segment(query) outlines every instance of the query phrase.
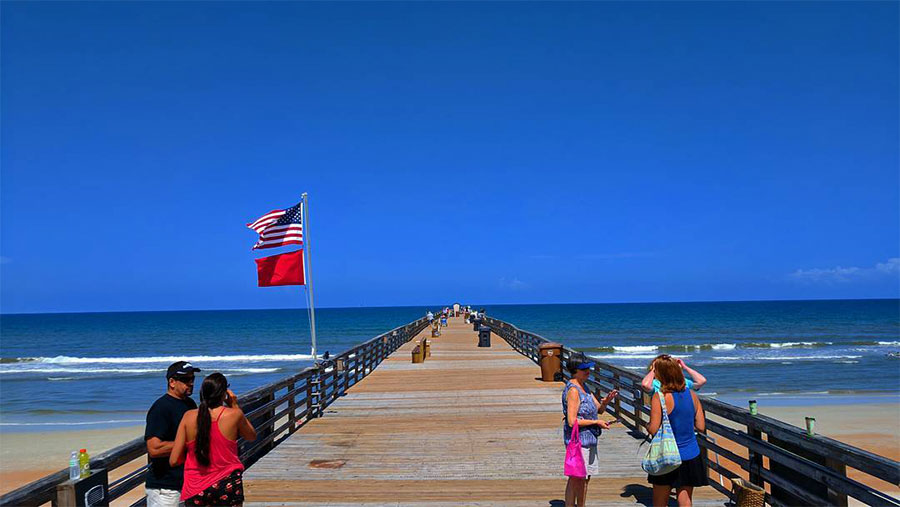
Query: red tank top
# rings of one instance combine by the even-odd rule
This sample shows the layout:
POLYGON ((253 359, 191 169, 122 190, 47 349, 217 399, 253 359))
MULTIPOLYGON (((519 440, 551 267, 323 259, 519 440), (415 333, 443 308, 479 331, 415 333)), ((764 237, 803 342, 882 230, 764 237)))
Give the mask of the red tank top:
POLYGON ((196 440, 186 443, 187 451, 184 467, 184 482, 180 499, 185 500, 200 493, 220 480, 228 476, 235 470, 243 470, 245 466, 239 461, 237 442, 227 439, 221 432, 218 425, 218 420, 227 409, 223 409, 215 421, 211 422, 210 435, 210 466, 204 466, 197 461, 196 450, 196 440))

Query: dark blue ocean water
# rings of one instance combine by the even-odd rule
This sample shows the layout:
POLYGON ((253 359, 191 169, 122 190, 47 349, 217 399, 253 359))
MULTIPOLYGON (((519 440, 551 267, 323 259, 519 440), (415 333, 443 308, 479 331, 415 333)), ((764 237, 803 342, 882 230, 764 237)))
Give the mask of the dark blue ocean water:
MULTIPOLYGON (((900 352, 900 300, 548 305, 484 305, 488 314, 638 372, 659 352, 675 353, 709 378, 706 394, 779 396, 829 394, 862 395, 883 394, 895 397, 900 393, 900 360, 890 354, 900 352)), ((306 310, 268 310, 2 315, 0 325, 0 431, 79 428, 142 423, 147 406, 165 390, 164 368, 176 359, 188 359, 206 372, 223 371, 238 393, 288 375, 310 364, 310 345, 306 310)), ((420 317, 425 307, 318 309, 317 314, 319 351, 339 352, 376 335, 420 317)))

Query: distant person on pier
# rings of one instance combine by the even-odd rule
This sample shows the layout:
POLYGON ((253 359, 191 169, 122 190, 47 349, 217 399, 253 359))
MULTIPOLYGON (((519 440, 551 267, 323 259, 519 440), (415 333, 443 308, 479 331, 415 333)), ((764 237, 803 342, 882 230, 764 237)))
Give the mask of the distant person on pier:
POLYGON ((651 415, 648 429, 649 435, 655 435, 662 425, 662 408, 660 397, 664 395, 666 410, 682 462, 678 469, 662 475, 648 475, 648 482, 653 485, 653 507, 666 507, 671 490, 675 487, 677 502, 680 507, 692 506, 693 488, 708 485, 707 469, 701 455, 695 431, 705 432, 705 417, 698 395, 687 387, 682 368, 683 363, 667 355, 661 355, 650 364, 655 377, 660 383, 660 387, 651 400, 651 415))
POLYGON ((434 315, 429 309, 426 314, 426 318, 427 318, 429 324, 431 324, 433 322, 434 318, 434 315))
POLYGON ((589 377, 593 362, 572 360, 568 364, 568 369, 572 376, 565 386, 562 397, 562 406, 564 422, 564 444, 568 446, 575 423, 579 425, 579 435, 587 476, 583 478, 569 477, 566 487, 565 500, 567 507, 581 507, 585 505, 588 484, 592 475, 599 474, 598 438, 603 429, 609 429, 609 423, 599 418, 599 414, 604 412, 608 403, 617 396, 618 390, 613 390, 601 401, 586 390, 585 383, 589 377))
POLYGON ((644 390, 653 393, 657 392, 660 388, 661 384, 659 380, 655 378, 654 367, 655 363, 663 358, 668 359, 672 359, 676 361, 680 367, 690 375, 691 379, 685 378, 685 385, 688 390, 699 390, 708 381, 705 377, 695 370, 687 366, 685 362, 679 358, 675 358, 667 354, 663 354, 654 359, 641 383, 644 390))
POLYGON ((254 441, 257 433, 242 411, 223 374, 216 372, 206 377, 201 387, 201 403, 198 409, 186 412, 179 426, 169 461, 171 465, 184 464, 184 481, 181 498, 185 506, 227 506, 242 505, 244 500, 242 477, 244 467, 239 458, 237 440, 239 436, 248 441, 254 441))
POLYGON ((148 507, 175 507, 179 505, 183 479, 183 466, 170 466, 169 457, 174 445, 179 424, 187 411, 196 409, 197 405, 190 397, 193 390, 195 374, 201 370, 184 361, 179 361, 169 366, 166 374, 167 388, 166 394, 156 400, 149 410, 146 417, 145 438, 148 456, 149 468, 145 484, 148 507))

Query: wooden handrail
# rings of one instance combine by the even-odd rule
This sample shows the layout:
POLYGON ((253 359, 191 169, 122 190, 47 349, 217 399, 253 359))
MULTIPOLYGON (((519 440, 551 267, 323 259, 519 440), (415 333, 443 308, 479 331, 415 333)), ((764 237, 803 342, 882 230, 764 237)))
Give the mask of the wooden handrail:
MULTIPOLYGON (((851 467, 867 475, 900 486, 900 463, 873 453, 821 435, 808 436, 805 430, 776 419, 761 415, 751 415, 748 410, 705 396, 701 400, 705 411, 744 427, 746 431, 707 419, 707 431, 747 450, 750 459, 740 457, 703 435, 698 440, 703 451, 710 451, 735 464, 736 468, 748 472, 752 482, 771 488, 772 493, 766 493, 766 502, 772 505, 786 505, 793 502, 782 497, 820 505, 846 505, 848 496, 871 505, 900 506, 900 500, 847 477, 845 467, 851 467), (762 456, 769 458, 769 468, 763 468, 762 456)), ((608 412, 621 419, 632 429, 645 433, 649 420, 649 396, 640 386, 642 377, 628 370, 599 360, 576 350, 563 346, 561 357, 563 365, 586 356, 595 362, 588 384, 604 391, 619 389, 623 401, 606 408, 608 412), (625 411, 630 404, 631 411, 625 411)), ((550 341, 539 335, 522 330, 506 322, 488 317, 484 322, 499 336, 509 343, 511 347, 535 362, 539 362, 539 346, 550 341)), ((728 479, 737 477, 736 473, 716 463, 708 462, 708 468, 728 479)), ((711 480, 709 484, 735 501, 732 491, 711 480)))
MULTIPOLYGON (((398 348, 412 339, 428 325, 426 318, 421 318, 370 339, 328 359, 318 366, 309 367, 293 375, 256 388, 241 395, 238 400, 258 434, 258 439, 250 444, 239 439, 240 456, 246 466, 250 466, 282 441, 314 418, 321 416, 323 410, 340 396, 343 390, 353 385, 370 373, 386 358, 398 348), (337 367, 340 360, 342 368, 339 372, 337 367), (276 427, 282 420, 286 421, 276 427)), ((35 506, 56 501, 56 486, 68 480, 68 469, 63 469, 0 496, 0 506, 35 506)), ((111 471, 146 454, 146 444, 143 438, 137 438, 92 458, 90 464, 92 469, 103 468, 111 471)), ((145 466, 109 484, 108 500, 112 501, 144 483, 147 470, 145 466)), ((146 500, 142 499, 133 505, 143 505, 146 500)))

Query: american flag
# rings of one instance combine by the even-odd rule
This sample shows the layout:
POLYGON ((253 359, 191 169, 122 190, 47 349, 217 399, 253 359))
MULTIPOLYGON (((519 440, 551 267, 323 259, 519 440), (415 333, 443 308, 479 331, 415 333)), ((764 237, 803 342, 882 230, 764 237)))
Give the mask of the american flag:
POLYGON ((303 244, 302 203, 283 210, 274 210, 264 215, 246 226, 256 231, 259 235, 259 239, 252 249, 257 249, 271 248, 294 244, 303 244))

